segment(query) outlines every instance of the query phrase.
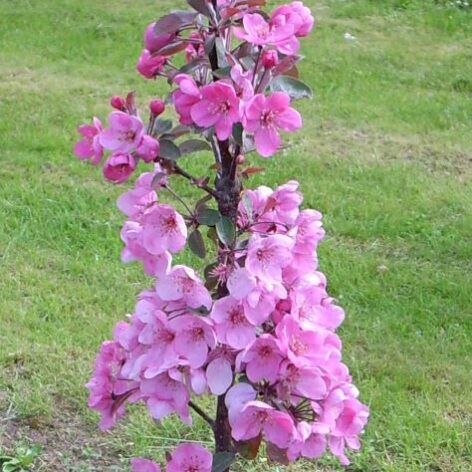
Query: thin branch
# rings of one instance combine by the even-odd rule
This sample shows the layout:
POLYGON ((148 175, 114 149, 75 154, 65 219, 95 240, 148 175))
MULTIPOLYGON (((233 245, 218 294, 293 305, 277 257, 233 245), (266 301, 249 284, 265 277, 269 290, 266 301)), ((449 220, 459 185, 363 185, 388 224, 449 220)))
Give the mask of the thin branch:
POLYGON ((179 201, 180 201, 189 213, 190 217, 193 213, 193 212, 182 198, 167 184, 163 187, 167 190, 179 201))
POLYGON ((208 193, 215 198, 216 198, 217 195, 214 189, 213 189, 206 184, 201 185, 197 183, 198 179, 193 176, 183 169, 176 164, 174 164, 173 169, 176 174, 184 177, 190 181, 193 185, 195 185, 208 193))
POLYGON ((212 429, 214 429, 215 425, 215 421, 202 409, 196 404, 194 402, 190 401, 189 402, 189 406, 201 417, 209 424, 212 429))

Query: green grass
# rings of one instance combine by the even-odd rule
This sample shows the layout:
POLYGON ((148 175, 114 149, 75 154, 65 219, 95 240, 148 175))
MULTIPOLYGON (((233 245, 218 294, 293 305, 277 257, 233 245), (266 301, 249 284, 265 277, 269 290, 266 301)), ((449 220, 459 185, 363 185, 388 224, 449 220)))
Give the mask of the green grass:
MULTIPOLYGON (((406 0, 309 1, 319 22, 316 31, 304 43, 303 77, 315 89, 316 99, 299 105, 305 119, 305 131, 289 139, 293 147, 266 164, 266 172, 251 183, 276 185, 294 177, 301 181, 306 206, 322 210, 328 235, 320 250, 321 269, 328 275, 331 290, 349 314, 341 330, 346 361, 372 413, 360 453, 354 456, 349 471, 463 471, 472 470, 472 356, 471 264, 472 164, 472 9, 451 8, 448 1, 406 0), (358 39, 349 43, 342 38, 346 31, 358 39)), ((135 295, 148 284, 137 265, 124 266, 119 262, 121 217, 113 204, 120 190, 103 182, 99 171, 74 159, 71 152, 76 126, 94 114, 106 118, 108 96, 137 89, 140 103, 167 89, 163 84, 142 81, 133 70, 146 23, 175 6, 173 2, 91 0, 9 0, 0 3, 0 217, 0 407, 6 417, 24 418, 41 430, 61 417, 73 417, 91 433, 97 418, 86 409, 85 383, 100 342, 108 337, 114 323, 133 308, 135 295)), ((107 449, 126 458, 137 454, 158 455, 177 438, 208 439, 208 434, 200 422, 193 432, 169 420, 159 429, 137 411, 111 435, 96 435, 100 440, 85 454, 84 465, 69 465, 67 470, 95 470, 95 458, 107 449)), ((183 162, 188 168, 203 170, 207 162, 194 157, 183 162)), ((326 459, 319 466, 341 471, 336 462, 326 459)), ((314 470, 312 465, 299 465, 290 470, 314 470)), ((66 454, 62 466, 40 470, 66 470, 66 454)), ((275 470, 260 463, 257 470, 275 470)))

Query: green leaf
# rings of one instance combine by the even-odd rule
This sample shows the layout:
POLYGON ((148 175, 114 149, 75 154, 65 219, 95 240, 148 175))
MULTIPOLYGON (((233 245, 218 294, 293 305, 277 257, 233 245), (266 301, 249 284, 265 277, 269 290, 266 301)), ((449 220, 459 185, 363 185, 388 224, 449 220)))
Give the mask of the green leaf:
POLYGON ((185 11, 175 11, 171 13, 160 18, 156 23, 154 27, 154 30, 157 36, 158 35, 177 32, 179 29, 192 23, 198 14, 196 13, 185 11))
POLYGON ((235 462, 236 458, 235 454, 231 452, 219 452, 213 455, 213 461, 212 472, 223 472, 228 469, 231 464, 235 462))
POLYGON ((206 250, 203 238, 199 230, 195 229, 188 237, 188 242, 190 250, 196 255, 201 258, 204 259, 206 255, 206 250))
POLYGON ((160 140, 159 143, 160 145, 159 156, 174 161, 181 157, 181 154, 179 149, 172 141, 168 140, 160 140))
POLYGON ((179 149, 182 155, 200 151, 209 150, 210 148, 209 144, 205 141, 196 139, 190 139, 188 140, 183 142, 179 145, 179 149))
POLYGON ((283 75, 280 75, 272 80, 270 87, 271 91, 275 92, 276 91, 286 92, 291 98, 295 100, 303 98, 312 98, 313 94, 312 89, 305 83, 295 78, 283 75))
POLYGON ((225 216, 221 216, 216 225, 216 231, 221 242, 222 242, 227 246, 231 245, 234 241, 236 237, 236 232, 235 227, 233 223, 229 218, 225 216))
POLYGON ((208 208, 202 208, 198 210, 197 216, 197 220, 200 224, 208 226, 215 226, 218 222, 219 221, 221 216, 219 212, 216 210, 208 208))

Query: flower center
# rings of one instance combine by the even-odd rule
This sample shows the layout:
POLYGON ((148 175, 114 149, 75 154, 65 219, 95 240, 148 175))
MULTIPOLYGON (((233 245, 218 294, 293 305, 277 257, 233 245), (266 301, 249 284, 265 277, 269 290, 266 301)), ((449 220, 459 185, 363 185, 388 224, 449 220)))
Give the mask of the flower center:
POLYGON ((264 110, 262 113, 260 118, 261 126, 266 127, 271 127, 275 125, 275 123, 276 113, 272 110, 264 110))
POLYGON ((218 109, 219 113, 225 114, 229 112, 231 108, 231 105, 229 101, 227 100, 224 101, 219 104, 219 105, 218 109))
POLYGON ((246 320, 242 311, 238 306, 230 311, 230 320, 233 325, 241 324, 246 320))

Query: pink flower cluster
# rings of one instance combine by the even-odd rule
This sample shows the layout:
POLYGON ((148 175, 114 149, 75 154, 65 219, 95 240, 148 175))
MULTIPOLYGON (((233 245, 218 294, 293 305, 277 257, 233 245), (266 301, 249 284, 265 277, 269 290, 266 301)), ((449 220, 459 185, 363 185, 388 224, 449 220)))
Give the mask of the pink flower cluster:
MULTIPOLYGON (((211 472, 212 468, 213 458, 211 453, 203 447, 196 444, 184 443, 177 447, 168 460, 166 470, 168 472, 211 472)), ((161 472, 160 466, 154 462, 150 460, 142 458, 135 458, 131 460, 132 472, 161 472)))
MULTIPOLYGON (((78 132, 83 138, 75 145, 74 152, 80 160, 88 160, 95 165, 99 165, 105 150, 113 152, 104 163, 103 172, 105 178, 114 183, 122 183, 128 180, 135 170, 139 159, 147 163, 153 162, 159 156, 159 141, 145 132, 144 125, 140 117, 136 115, 133 109, 127 109, 125 101, 119 97, 112 97, 111 103, 117 110, 110 113, 108 120, 109 126, 104 130, 100 120, 95 117, 91 126, 86 124, 79 126, 78 132)), ((155 100, 150 103, 151 110, 156 106, 156 102, 163 103, 155 100)))
POLYGON ((231 78, 225 79, 200 87, 190 75, 180 74, 173 79, 179 88, 172 93, 173 103, 183 125, 194 125, 205 128, 214 128, 218 140, 225 140, 229 138, 236 123, 241 123, 245 131, 254 136, 256 149, 261 156, 268 157, 274 155, 281 145, 280 130, 291 132, 298 130, 302 125, 301 115, 290 106, 290 96, 284 92, 273 92, 267 97, 261 93, 255 93, 251 82, 248 78, 250 73, 241 71, 240 65, 234 65, 231 74, 231 78))
POLYGON ((125 411, 125 403, 140 401, 145 403, 152 417, 159 420, 173 413, 187 424, 191 423, 189 404, 191 396, 205 394, 226 395, 232 437, 237 441, 252 440, 260 435, 290 462, 300 457, 315 458, 329 450, 347 465, 346 448, 358 449, 358 439, 368 419, 368 408, 357 400, 358 393, 341 358, 341 342, 335 331, 344 319, 344 312, 326 292, 326 277, 317 270, 316 247, 324 235, 320 212, 300 209, 302 198, 296 181, 290 181, 274 190, 264 187, 245 191, 238 211, 239 243, 232 252, 226 250, 225 281, 229 294, 216 300, 193 269, 182 265, 171 265, 171 254, 182 249, 186 241, 186 227, 182 217, 168 205, 159 202, 156 192, 148 187, 152 174, 143 174, 134 188, 119 198, 118 206, 131 219, 123 226, 122 237, 126 244, 123 257, 143 260, 146 272, 156 278, 155 289, 140 294, 134 313, 116 326, 113 340, 105 342, 97 359, 95 372, 88 386, 90 393, 89 405, 102 414, 101 428, 110 428, 125 411))

